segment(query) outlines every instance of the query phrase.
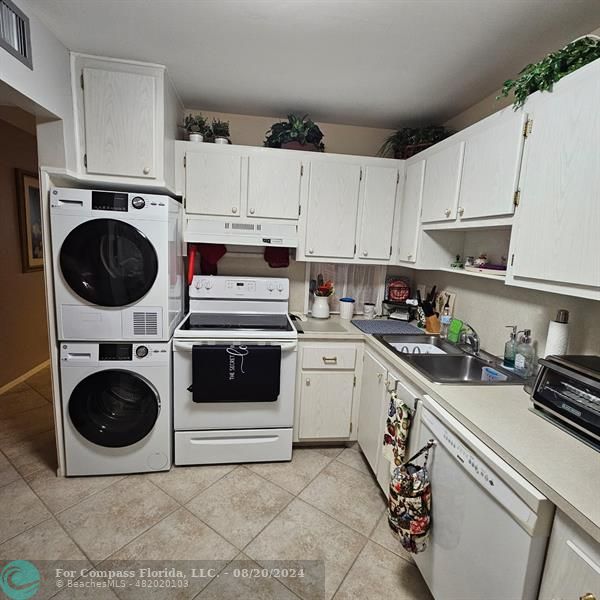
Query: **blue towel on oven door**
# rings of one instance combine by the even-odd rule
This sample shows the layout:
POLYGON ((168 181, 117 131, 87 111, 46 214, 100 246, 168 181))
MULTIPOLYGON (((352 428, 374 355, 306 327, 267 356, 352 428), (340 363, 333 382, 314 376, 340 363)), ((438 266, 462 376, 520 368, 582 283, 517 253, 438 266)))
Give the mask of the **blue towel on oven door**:
POLYGON ((194 403, 220 402, 273 402, 277 400, 280 392, 281 347, 277 345, 194 345, 192 353, 192 384, 191 389, 194 403))

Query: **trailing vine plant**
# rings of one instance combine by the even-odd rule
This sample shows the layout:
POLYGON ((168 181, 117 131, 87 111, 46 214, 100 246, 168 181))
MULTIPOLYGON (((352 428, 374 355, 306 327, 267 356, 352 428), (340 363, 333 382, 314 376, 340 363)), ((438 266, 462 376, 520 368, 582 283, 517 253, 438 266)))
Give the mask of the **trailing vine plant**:
POLYGON ((549 54, 539 62, 527 65, 519 74, 519 78, 506 80, 498 98, 509 96, 512 90, 515 99, 514 104, 515 110, 523 106, 528 96, 536 91, 551 91, 554 84, 568 74, 584 66, 600 57, 600 38, 595 36, 586 36, 570 43, 560 50, 549 54))

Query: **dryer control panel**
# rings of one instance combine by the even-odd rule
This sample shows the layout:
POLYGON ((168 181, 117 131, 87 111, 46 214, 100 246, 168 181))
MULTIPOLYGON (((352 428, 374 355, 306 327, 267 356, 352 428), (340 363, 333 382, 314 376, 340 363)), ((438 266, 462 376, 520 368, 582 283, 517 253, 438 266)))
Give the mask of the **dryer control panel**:
POLYGON ((169 361, 170 353, 170 343, 132 343, 120 342, 110 343, 62 342, 60 346, 60 358, 62 366, 80 366, 86 364, 104 366, 119 364, 130 366, 132 363, 161 365, 169 361))

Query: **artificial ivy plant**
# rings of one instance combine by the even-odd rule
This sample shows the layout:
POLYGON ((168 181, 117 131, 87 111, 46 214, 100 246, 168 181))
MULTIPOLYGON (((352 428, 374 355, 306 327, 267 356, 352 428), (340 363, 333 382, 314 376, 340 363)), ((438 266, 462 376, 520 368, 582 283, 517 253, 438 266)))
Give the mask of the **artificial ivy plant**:
POLYGON ((506 80, 498 98, 509 96, 512 90, 515 99, 514 104, 515 109, 522 107, 529 95, 537 91, 551 91, 554 84, 568 74, 599 58, 600 58, 600 38, 596 37, 586 36, 570 43, 560 50, 549 54, 539 62, 527 65, 519 74, 519 78, 506 80))
POLYGON ((378 152, 379 156, 405 159, 448 137, 453 133, 442 126, 436 125, 431 125, 418 128, 407 127, 399 129, 387 138, 382 145, 378 152))
POLYGON ((270 130, 266 132, 265 146, 270 147, 280 148, 286 144, 295 142, 299 144, 313 146, 320 151, 324 151, 323 137, 323 133, 317 124, 307 115, 300 117, 294 114, 289 114, 286 121, 282 121, 275 123, 271 126, 270 130))

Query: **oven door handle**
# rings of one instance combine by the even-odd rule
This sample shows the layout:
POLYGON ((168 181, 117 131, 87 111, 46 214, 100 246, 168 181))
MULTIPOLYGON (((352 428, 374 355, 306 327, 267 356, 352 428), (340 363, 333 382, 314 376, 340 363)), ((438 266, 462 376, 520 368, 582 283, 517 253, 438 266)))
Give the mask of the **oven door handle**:
MULTIPOLYGON (((199 344, 196 342, 190 342, 186 343, 184 342, 174 341, 173 344, 175 350, 186 352, 192 352, 194 346, 199 344)), ((283 343, 285 342, 279 343, 269 342, 264 346, 280 346, 282 352, 291 351, 296 351, 297 347, 297 343, 295 342, 283 343)), ((215 345, 223 342, 216 341, 210 345, 215 345)))

